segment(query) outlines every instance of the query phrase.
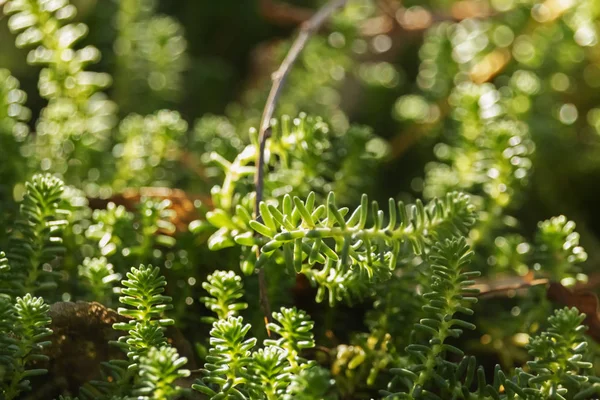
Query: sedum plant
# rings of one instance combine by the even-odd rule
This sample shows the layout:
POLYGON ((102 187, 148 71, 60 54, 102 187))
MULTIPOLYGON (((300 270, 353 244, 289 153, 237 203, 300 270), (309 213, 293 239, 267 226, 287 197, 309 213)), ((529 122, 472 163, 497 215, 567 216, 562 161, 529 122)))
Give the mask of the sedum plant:
POLYGON ((28 54, 28 62, 42 67, 39 78, 38 87, 41 96, 48 101, 48 105, 38 119, 36 126, 36 135, 30 138, 28 153, 34 161, 35 168, 50 169, 66 175, 69 166, 60 161, 65 157, 76 159, 78 163, 71 163, 72 170, 81 165, 89 166, 94 157, 98 158, 108 145, 108 134, 114 123, 114 104, 107 99, 101 91, 109 86, 111 79, 108 74, 89 71, 88 67, 99 61, 100 54, 97 48, 91 45, 80 48, 75 47, 86 35, 89 29, 83 22, 72 22, 77 12, 76 8, 67 1, 10 0, 3 1, 5 14, 10 15, 9 28, 16 36, 16 46, 24 48, 32 48, 28 54))
POLYGON ((174 320, 161 318, 164 311, 169 309, 170 297, 161 295, 166 284, 164 277, 159 275, 160 270, 155 267, 142 265, 138 268, 132 268, 127 277, 122 283, 125 287, 122 291, 123 296, 119 299, 120 303, 129 307, 124 307, 117 309, 120 315, 130 318, 128 323, 114 324, 115 329, 128 331, 128 335, 122 336, 119 340, 127 350, 128 358, 134 362, 138 362, 139 358, 147 353, 150 348, 159 347, 165 343, 165 339, 162 333, 164 327, 173 324, 174 320))
POLYGON ((420 333, 426 340, 415 342, 406 347, 406 351, 413 359, 408 368, 399 369, 395 372, 401 377, 400 381, 408 385, 404 392, 389 394, 389 398, 425 398, 433 395, 436 386, 443 390, 448 386, 440 370, 444 369, 444 355, 452 353, 461 357, 465 354, 459 349, 446 342, 451 338, 458 338, 464 329, 475 329, 474 325, 460 317, 460 313, 467 316, 473 314, 471 305, 478 300, 472 295, 478 292, 468 287, 473 283, 472 278, 480 274, 476 271, 468 272, 464 270, 470 261, 472 254, 464 239, 447 241, 440 245, 433 247, 429 257, 430 271, 429 286, 427 292, 424 296, 425 304, 422 308, 423 316, 414 327, 416 335, 420 333))
POLYGON ((115 84, 120 105, 128 111, 138 111, 152 110, 167 102, 172 102, 181 97, 182 75, 187 63, 186 40, 183 34, 183 28, 178 21, 166 15, 156 14, 157 2, 153 0, 128 0, 118 2, 118 11, 115 16, 114 23, 117 33, 117 37, 113 45, 116 56, 115 84), (137 96, 147 96, 146 102, 136 102, 137 96))
POLYGON ((88 287, 93 300, 102 300, 102 304, 111 304, 111 293, 113 288, 112 283, 120 280, 120 275, 114 272, 113 266, 109 263, 105 257, 95 258, 90 258, 88 257, 84 259, 82 264, 78 266, 78 275, 85 283, 88 287))
POLYGON ((305 1, 218 2, 133 0, 106 2, 55 0, 1 0, 0 35, 0 400, 37 398, 95 400, 163 399, 336 400, 362 399, 493 400, 579 400, 600 398, 597 253, 598 246, 595 180, 600 171, 599 40, 600 9, 594 1, 416 1, 329 0, 315 13, 305 1), (296 25, 300 31, 292 42, 280 38, 296 25))
MULTIPOLYGON (((231 316, 237 316, 240 311, 247 308, 248 304, 237 300, 244 296, 243 286, 241 277, 237 275, 232 271, 215 271, 213 274, 208 276, 206 282, 203 282, 202 287, 212 296, 199 299, 205 304, 208 309, 217 315, 218 319, 226 319, 231 316)), ((214 322, 215 318, 209 317, 205 320, 208 322, 214 322)))
POLYGON ((67 218, 69 211, 61 208, 61 198, 64 188, 64 183, 59 179, 50 175, 38 174, 33 177, 31 182, 27 182, 25 194, 20 206, 19 220, 8 242, 8 256, 10 268, 3 282, 6 293, 20 295, 50 289, 56 287, 56 273, 50 268, 46 267, 55 261, 64 251, 61 235, 63 227, 68 224, 67 218))
POLYGON ((184 390, 174 384, 177 379, 189 376, 189 371, 179 368, 186 363, 185 357, 180 357, 174 348, 167 346, 163 346, 159 348, 153 347, 148 351, 148 354, 140 359, 140 364, 141 388, 136 391, 141 394, 143 399, 156 399, 175 398, 184 390))
MULTIPOLYGON (((282 399, 294 393, 292 382, 306 378, 305 371, 321 368, 302 357, 301 350, 315 348, 314 337, 312 331, 314 324, 305 312, 294 308, 281 308, 280 312, 274 312, 272 316, 275 321, 268 324, 267 328, 280 337, 276 339, 265 339, 261 348, 255 349, 258 342, 256 338, 247 336, 251 327, 241 316, 236 316, 238 310, 245 308, 245 303, 235 303, 243 294, 239 276, 221 271, 208 277, 209 282, 204 286, 211 296, 202 299, 206 306, 217 314, 218 318, 213 323, 210 333, 210 349, 202 372, 204 376, 191 387, 213 399, 227 398, 254 399, 282 399), (220 290, 228 283, 231 290, 220 290), (215 305, 226 305, 227 314, 223 312, 224 308, 215 305)), ((322 381, 318 379, 313 383, 323 385, 322 381)))
POLYGON ((549 327, 547 331, 532 339, 528 345, 529 353, 536 359, 527 363, 534 375, 529 381, 541 396, 554 397, 561 396, 565 398, 585 397, 586 393, 594 393, 587 386, 589 380, 584 371, 591 368, 592 364, 584 360, 588 344, 583 334, 585 327, 581 324, 586 316, 579 314, 578 310, 565 308, 557 311, 548 319, 549 327))
POLYGON ((106 371, 104 380, 94 381, 82 388, 82 395, 91 399, 110 399, 115 397, 136 395, 146 399, 174 399, 184 390, 174 384, 175 380, 189 375, 189 371, 181 368, 188 360, 184 357, 179 357, 176 350, 170 346, 164 332, 166 326, 173 325, 174 321, 164 317, 164 312, 172 308, 170 297, 162 295, 166 282, 158 267, 140 265, 139 268, 132 267, 125 280, 121 282, 124 287, 119 302, 124 306, 118 309, 119 314, 129 320, 113 324, 113 329, 128 332, 112 344, 120 348, 127 356, 126 360, 114 359, 103 365, 106 371))
MULTIPOLYGON (((22 161, 19 155, 20 145, 27 137, 29 133, 29 128, 27 122, 31 116, 31 112, 25 105, 27 98, 26 93, 20 89, 20 82, 6 69, 0 69, 0 110, 0 135, 1 153, 3 161, 0 170, 0 175, 2 179, 1 189, 3 198, 10 197, 15 184, 16 184, 25 178, 22 174, 20 167, 22 161)), ((10 205, 7 202, 5 206, 10 205)))
POLYGON ((335 203, 335 195, 331 191, 324 205, 316 205, 313 192, 303 201, 297 197, 284 196, 280 210, 261 202, 260 208, 263 222, 251 221, 250 225, 257 232, 271 239, 261 249, 261 253, 256 265, 264 264, 269 258, 277 256, 284 259, 288 270, 305 274, 311 280, 318 284, 317 301, 322 301, 329 290, 329 303, 363 292, 368 281, 388 280, 390 272, 396 269, 399 258, 412 253, 420 256, 426 245, 445 236, 451 236, 466 231, 474 221, 472 207, 467 196, 457 193, 449 193, 444 200, 435 200, 426 206, 421 201, 409 209, 401 202, 389 201, 388 222, 384 222, 385 216, 375 201, 370 208, 367 196, 362 196, 361 205, 351 213, 345 208, 338 208, 335 203), (366 227, 369 212, 373 219, 373 226, 366 227), (323 264, 324 268, 319 270, 310 268, 316 264, 323 264), (333 239, 334 246, 328 245, 325 240, 333 239))
POLYGON ((2 373, 0 377, 0 393, 4 399, 10 400, 18 398, 21 393, 31 390, 30 378, 47 373, 47 369, 35 368, 35 363, 49 359, 42 352, 44 348, 50 345, 48 338, 53 332, 48 328, 50 321, 48 314, 49 306, 39 297, 32 297, 29 293, 22 297, 18 297, 13 301, 4 298, 0 299, 0 314, 3 318, 0 333, 0 341, 3 347, 1 354, 2 373))

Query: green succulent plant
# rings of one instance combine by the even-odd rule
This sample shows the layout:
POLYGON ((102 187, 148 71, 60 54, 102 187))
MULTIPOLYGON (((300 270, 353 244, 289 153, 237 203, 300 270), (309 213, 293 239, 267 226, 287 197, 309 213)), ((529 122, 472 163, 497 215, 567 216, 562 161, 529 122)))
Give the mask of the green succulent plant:
POLYGON ((95 400, 177 400, 185 398, 272 400, 420 399, 437 400, 579 400, 600 398, 600 354, 597 307, 597 182, 600 171, 600 3, 596 0, 464 0, 362 0, 233 2, 130 0, 103 2, 80 0, 0 0, 0 74, 0 400, 39 398, 95 400), (294 41, 281 39, 296 27, 300 30, 294 41))

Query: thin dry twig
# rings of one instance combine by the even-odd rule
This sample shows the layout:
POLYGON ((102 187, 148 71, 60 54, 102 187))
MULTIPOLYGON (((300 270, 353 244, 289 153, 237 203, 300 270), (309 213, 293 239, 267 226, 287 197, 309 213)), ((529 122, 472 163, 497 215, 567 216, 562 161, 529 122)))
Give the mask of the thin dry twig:
MULTIPOLYGON (((261 120, 259 134, 259 149, 256 164, 257 171, 255 175, 255 181, 256 199, 254 207, 254 215, 255 219, 260 220, 260 214, 259 205, 263 197, 264 182, 265 150, 266 140, 271 136, 271 120, 273 116, 276 104, 286 79, 294 63, 310 38, 329 18, 334 12, 342 7, 346 4, 347 0, 332 0, 315 13, 312 17, 301 25, 298 35, 288 53, 277 71, 272 76, 273 83, 265 105, 261 120)), ((259 283, 259 294, 261 306, 265 315, 265 322, 269 322, 271 318, 270 306, 268 298, 266 280, 264 268, 260 268, 258 273, 259 283)))
POLYGON ((570 307, 575 307, 582 313, 586 315, 584 322, 588 327, 587 334, 600 344, 600 302, 597 294, 592 290, 596 289, 600 281, 598 274, 592 274, 587 282, 582 282, 578 284, 573 288, 568 288, 557 282, 544 278, 533 279, 533 276, 517 277, 501 279, 501 282, 487 281, 480 281, 471 287, 480 289, 479 297, 486 297, 505 296, 512 297, 519 291, 524 291, 529 290, 535 287, 543 286, 547 289, 546 294, 547 299, 558 305, 570 307))
MULTIPOLYGON (((472 287, 480 290, 478 297, 506 296, 519 290, 532 288, 538 286, 545 286, 549 288, 558 283, 546 278, 534 278, 532 273, 522 277, 517 276, 501 277, 496 277, 492 279, 478 279, 472 287)), ((586 291, 596 291, 600 286, 600 273, 590 273, 586 282, 577 282, 573 288, 578 293, 586 291)))
POLYGON ((505 294, 511 292, 515 292, 522 289, 528 289, 532 287, 541 285, 546 286, 550 284, 550 280, 543 278, 539 278, 541 279, 527 280, 523 281, 519 280, 513 283, 503 284, 502 283, 497 285, 486 283, 478 283, 472 286, 480 290, 478 297, 488 297, 505 294))

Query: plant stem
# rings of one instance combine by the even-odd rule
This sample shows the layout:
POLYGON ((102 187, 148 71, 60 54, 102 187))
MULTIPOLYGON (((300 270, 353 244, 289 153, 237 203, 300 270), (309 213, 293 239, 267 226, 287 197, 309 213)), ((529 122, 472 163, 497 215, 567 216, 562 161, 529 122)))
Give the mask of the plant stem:
MULTIPOLYGON (((308 20, 301 25, 298 35, 285 58, 277 71, 272 76, 273 83, 264 108, 261 120, 258 140, 259 146, 256 162, 255 186, 256 194, 256 198, 254 208, 254 216, 256 220, 261 221, 260 214, 259 205, 263 198, 264 180, 265 148, 267 139, 271 136, 271 120, 273 116, 276 104, 279 97, 287 76, 296 60, 310 38, 329 18, 334 12, 342 7, 346 4, 347 0, 331 0, 320 9, 308 20)), ((264 268, 260 268, 258 272, 260 304, 265 316, 265 321, 269 322, 271 318, 270 306, 266 286, 267 286, 264 268)), ((259 254, 257 249, 257 258, 259 254)))

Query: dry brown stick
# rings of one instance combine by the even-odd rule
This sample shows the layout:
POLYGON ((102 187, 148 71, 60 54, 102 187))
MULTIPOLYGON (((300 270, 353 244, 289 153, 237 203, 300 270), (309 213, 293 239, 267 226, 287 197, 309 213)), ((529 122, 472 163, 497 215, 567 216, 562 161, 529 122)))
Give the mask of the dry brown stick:
MULTIPOLYGON (((522 277, 512 277, 485 279, 478 279, 472 287, 480 290, 479 297, 502 295, 519 290, 532 288, 538 286, 549 286, 558 283, 546 278, 533 278, 533 274, 522 277)), ((577 282, 572 289, 578 293, 589 291, 597 291, 600 287, 600 273, 590 273, 586 282, 577 282)))
MULTIPOLYGON (((270 124, 272 119, 277 101, 279 97, 286 78, 290 71, 294 63, 310 38, 336 10, 344 6, 347 0, 332 0, 315 13, 312 17, 301 25, 298 35, 282 63, 276 72, 272 76, 273 83, 266 102, 260 123, 259 138, 259 150, 257 155, 255 181, 256 198, 254 208, 254 216, 256 220, 261 220, 259 205, 263 197, 264 182, 265 150, 266 140, 271 136, 271 128, 270 124)), ((261 307, 265 316, 265 322, 269 322, 271 318, 270 306, 268 298, 266 280, 264 268, 260 268, 258 273, 259 285, 259 295, 261 307)))
POLYGON ((527 282, 523 282, 512 284, 488 287, 488 285, 484 284, 476 284, 472 287, 480 289, 478 296, 481 297, 491 296, 504 293, 518 291, 516 290, 527 289, 537 286, 546 286, 550 284, 550 280, 543 278, 537 279, 527 282))

